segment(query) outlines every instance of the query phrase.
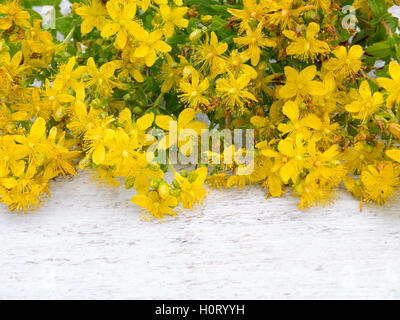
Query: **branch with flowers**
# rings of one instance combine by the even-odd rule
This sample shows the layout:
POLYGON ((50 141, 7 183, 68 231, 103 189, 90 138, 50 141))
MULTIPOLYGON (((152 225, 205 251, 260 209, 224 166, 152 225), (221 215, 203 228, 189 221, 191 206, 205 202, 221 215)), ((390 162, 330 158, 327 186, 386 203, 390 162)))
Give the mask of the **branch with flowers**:
POLYGON ((119 187, 121 182, 132 191, 132 202, 143 208, 147 217, 162 218, 166 215, 176 215, 179 207, 190 209, 202 202, 206 195, 205 183, 212 188, 244 187, 256 183, 266 190, 266 197, 280 197, 287 189, 300 198, 299 208, 328 204, 334 201, 342 184, 361 202, 372 202, 382 205, 396 197, 400 182, 399 117, 400 95, 400 38, 396 31, 398 20, 390 14, 388 8, 397 2, 390 0, 277 0, 218 1, 214 0, 73 0, 69 15, 60 14, 60 0, 8 0, 0 6, 0 201, 12 210, 26 212, 39 206, 50 194, 49 181, 56 177, 77 174, 77 168, 88 171, 99 186, 119 187), (184 156, 201 149, 196 142, 206 129, 228 130, 243 129, 254 130, 254 150, 231 143, 221 136, 217 150, 201 152, 201 156, 219 159, 217 163, 208 160, 189 172, 177 170, 171 158, 161 161, 161 156, 174 148, 184 156), (34 6, 53 5, 55 12, 55 29, 44 28, 34 6), (344 6, 352 6, 354 26, 344 28, 344 6), (241 155, 255 154, 251 169, 241 155), (174 179, 170 184, 164 177, 168 170, 173 171, 174 179), (208 118, 207 123, 195 119, 201 113, 208 118), (152 132, 156 129, 162 130, 158 140, 152 132), (179 138, 188 129, 191 135, 179 138))

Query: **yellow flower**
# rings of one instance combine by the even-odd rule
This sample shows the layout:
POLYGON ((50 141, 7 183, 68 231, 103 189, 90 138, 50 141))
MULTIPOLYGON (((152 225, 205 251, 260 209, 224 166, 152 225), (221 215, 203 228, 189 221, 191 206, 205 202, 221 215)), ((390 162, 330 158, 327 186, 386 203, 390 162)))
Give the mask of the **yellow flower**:
POLYGON ((234 42, 242 46, 248 48, 244 52, 251 60, 251 65, 256 66, 260 59, 261 52, 261 48, 268 47, 276 47, 276 41, 268 38, 263 34, 261 23, 254 31, 250 27, 246 31, 246 35, 241 37, 234 38, 234 42))
POLYGON ((226 173, 217 173, 207 177, 206 182, 210 187, 220 189, 225 188, 227 183, 228 177, 226 173))
POLYGON ((310 172, 307 177, 308 181, 314 180, 321 184, 322 183, 330 184, 328 186, 336 186, 340 184, 346 173, 346 171, 341 163, 338 159, 339 154, 338 145, 332 145, 327 149, 323 151, 319 150, 318 145, 318 138, 313 137, 308 145, 308 153, 310 156, 310 160, 312 163, 312 167, 310 168, 310 172))
POLYGON ((199 73, 194 70, 191 74, 191 81, 187 78, 182 79, 179 84, 179 88, 181 93, 179 96, 182 102, 186 103, 190 108, 197 109, 203 105, 209 105, 209 100, 202 95, 207 90, 209 86, 209 82, 207 78, 203 79, 200 83, 199 77, 199 73))
POLYGON ((302 13, 311 10, 316 9, 316 7, 312 5, 304 5, 304 4, 299 7, 297 1, 293 0, 266 0, 265 3, 267 7, 267 13, 264 18, 266 25, 278 26, 282 29, 291 29, 297 24, 302 13))
MULTIPOLYGON (((163 137, 159 142, 158 147, 160 149, 168 149, 177 142, 181 133, 185 129, 191 129, 195 131, 199 135, 201 134, 201 130, 207 128, 207 125, 205 123, 198 121, 193 121, 196 113, 194 109, 188 108, 182 111, 179 116, 177 121, 166 115, 160 115, 156 117, 156 124, 162 129, 166 131, 170 131, 170 127, 176 126, 177 132, 170 132, 163 137)), ((183 143, 179 143, 180 145, 183 143)))
POLYGON ((254 68, 247 64, 245 63, 250 59, 245 54, 241 52, 239 53, 237 49, 231 51, 229 58, 227 58, 226 63, 226 69, 234 75, 237 76, 241 73, 249 75, 251 79, 253 79, 257 78, 257 72, 254 68))
MULTIPOLYGON (((146 12, 151 3, 152 2, 153 2, 159 5, 166 5, 168 4, 168 0, 127 0, 129 1, 133 1, 137 2, 144 12, 146 12)), ((181 0, 175 0, 173 1, 176 6, 181 6, 183 5, 183 1, 181 0)))
POLYGON ((14 82, 22 76, 24 70, 25 71, 29 67, 21 63, 23 59, 22 51, 18 51, 18 53, 17 51, 11 59, 9 52, 8 54, 8 52, 4 54, 4 55, 0 57, 0 68, 4 68, 8 76, 12 82, 14 82))
POLYGON ((71 151, 66 147, 65 142, 65 132, 61 132, 54 126, 49 132, 48 141, 51 142, 48 154, 51 155, 47 157, 44 167, 43 176, 44 180, 49 180, 57 176, 62 175, 64 176, 69 175, 76 175, 77 173, 74 165, 72 161, 80 155, 81 151, 71 151))
POLYGON ((259 1, 253 0, 243 0, 243 9, 238 9, 228 8, 227 11, 231 14, 237 18, 241 20, 240 27, 240 33, 244 32, 245 30, 249 28, 249 21, 252 19, 261 22, 264 16, 267 11, 265 1, 260 1, 260 3, 256 3, 259 1))
POLYGON ((136 144, 136 148, 144 146, 151 144, 154 139, 154 137, 146 133, 146 132, 152 125, 154 121, 154 113, 148 113, 140 117, 135 121, 132 120, 131 112, 127 107, 120 112, 118 120, 118 124, 122 125, 125 131, 136 144))
POLYGON ((352 113, 353 118, 362 120, 363 123, 365 123, 369 117, 379 110, 379 106, 383 105, 383 97, 380 92, 376 92, 372 95, 370 87, 367 81, 363 81, 360 86, 358 91, 360 98, 352 103, 345 106, 346 111, 352 113))
POLYGON ((374 147, 370 145, 364 141, 356 142, 353 148, 347 148, 343 154, 341 154, 341 158, 344 160, 344 164, 347 170, 352 173, 352 172, 359 173, 364 170, 365 170, 367 166, 376 162, 383 160, 383 150, 385 147, 385 143, 379 143, 374 147))
POLYGON ((254 116, 250 118, 250 122, 258 131, 259 135, 263 138, 269 138, 275 135, 276 128, 269 117, 255 116, 254 116))
POLYGON ((81 30, 82 34, 85 34, 91 32, 95 26, 100 32, 103 28, 107 22, 106 18, 107 12, 105 8, 99 0, 89 0, 88 4, 79 4, 79 7, 75 11, 78 15, 82 17, 83 20, 81 26, 81 30))
POLYGON ((188 174, 188 177, 182 177, 179 173, 175 172, 175 178, 179 185, 180 189, 180 194, 179 198, 182 203, 183 208, 188 208, 192 209, 194 204, 200 202, 206 195, 206 191, 203 185, 207 176, 207 168, 201 167, 195 171, 188 174))
POLYGON ((27 136, 21 135, 14 135, 13 137, 16 142, 22 145, 25 155, 29 156, 29 162, 37 165, 42 164, 43 160, 42 155, 46 153, 47 144, 46 137, 46 123, 44 119, 39 117, 35 121, 32 125, 28 135, 27 136))
POLYGON ((108 140, 107 145, 108 151, 105 156, 104 161, 101 162, 103 165, 114 166, 117 173, 121 176, 128 176, 130 172, 134 169, 135 161, 137 157, 137 150, 139 146, 138 141, 130 137, 122 128, 118 128, 113 136, 113 138, 108 140))
POLYGON ((391 200, 393 199, 400 183, 399 176, 399 172, 392 163, 381 163, 375 166, 370 164, 361 174, 361 181, 364 187, 365 197, 370 200, 374 201, 381 205, 386 203, 388 199, 391 200))
POLYGON ((283 194, 282 185, 282 180, 279 174, 279 170, 281 165, 275 165, 275 162, 281 162, 279 153, 271 149, 271 147, 267 141, 262 142, 257 144, 256 148, 260 150, 261 156, 257 159, 255 168, 250 177, 250 181, 256 182, 263 181, 262 186, 269 190, 269 194, 273 197, 279 197, 283 194))
POLYGON ((320 28, 317 23, 311 22, 308 26, 305 33, 305 37, 298 37, 295 31, 284 30, 283 34, 293 42, 286 48, 286 53, 289 55, 293 55, 301 60, 307 60, 309 57, 313 62, 317 57, 319 55, 325 55, 329 53, 330 49, 327 43, 323 41, 317 39, 320 28))
POLYGON ((304 181, 295 187, 295 193, 300 195, 301 199, 299 205, 299 209, 305 209, 309 207, 318 205, 325 206, 333 203, 336 198, 336 190, 328 185, 321 183, 316 182, 318 181, 312 180, 310 181, 306 178, 304 181))
POLYGON ((311 113, 307 115, 300 119, 300 113, 298 105, 292 101, 287 101, 283 107, 282 112, 288 117, 290 121, 289 123, 280 123, 278 126, 278 130, 285 134, 289 134, 289 136, 300 134, 306 139, 310 137, 311 133, 310 129, 319 130, 323 124, 316 114, 311 113))
POLYGON ((316 81, 313 80, 317 72, 316 65, 312 65, 307 67, 303 70, 299 72, 293 68, 288 66, 284 67, 284 71, 287 79, 285 85, 279 89, 279 95, 284 99, 289 99, 294 97, 299 98, 305 97, 309 95, 314 96, 321 96, 325 94, 326 90, 322 82, 316 81))
POLYGON ((74 67, 76 63, 76 57, 71 57, 66 65, 60 65, 60 70, 56 77, 55 82, 54 80, 53 88, 58 91, 65 91, 71 88, 77 91, 82 87, 82 83, 80 81, 81 76, 84 71, 86 71, 86 67, 82 66, 77 67, 74 71, 74 67))
POLYGON ((228 46, 227 43, 219 43, 216 34, 213 32, 211 32, 211 36, 209 40, 209 36, 206 33, 206 41, 197 49, 195 54, 194 59, 197 65, 201 65, 200 72, 204 69, 209 69, 212 77, 214 77, 219 74, 223 72, 225 68, 225 60, 223 57, 223 53, 227 50, 228 46))
POLYGON ((231 175, 228 179, 226 184, 227 188, 235 187, 236 188, 243 189, 249 181, 247 180, 249 180, 248 176, 244 175, 231 175))
POLYGON ((333 50, 333 54, 334 54, 336 58, 331 58, 323 64, 323 68, 333 72, 339 79, 348 77, 356 75, 360 71, 362 63, 361 64, 361 59, 363 52, 362 47, 358 45, 355 45, 350 48, 348 52, 344 46, 340 46, 333 50))
POLYGON ((10 210, 14 211, 24 210, 25 214, 29 210, 34 210, 40 203, 44 193, 48 193, 48 183, 36 178, 37 170, 35 165, 31 164, 27 164, 23 161, 19 161, 18 168, 13 172, 14 176, 12 178, 2 179, 2 186, 0 190, 1 201, 8 205, 10 210))
POLYGON ((172 8, 172 9, 167 5, 161 5, 160 8, 160 13, 164 23, 163 30, 164 34, 167 38, 172 36, 174 33, 175 26, 179 28, 187 28, 189 21, 186 19, 182 17, 187 13, 188 7, 184 7, 172 8))
POLYGON ((400 65, 397 63, 393 61, 392 60, 389 64, 389 73, 392 79, 386 78, 378 78, 377 81, 379 86, 384 88, 387 92, 388 93, 388 97, 386 103, 389 108, 393 106, 393 104, 399 104, 400 102, 400 65))
POLYGON ((237 107, 240 112, 244 112, 244 104, 250 101, 257 101, 256 97, 246 89, 251 79, 248 75, 244 74, 236 78, 233 74, 229 73, 229 79, 221 79, 217 80, 216 85, 216 89, 217 91, 228 108, 233 109, 237 107))
POLYGON ((22 41, 21 50, 23 52, 24 60, 24 64, 34 67, 47 68, 51 62, 55 53, 63 48, 63 44, 58 44, 54 42, 53 37, 51 33, 42 29, 41 28, 41 20, 35 20, 33 26, 29 31, 25 33, 25 39, 22 41))
POLYGON ((281 140, 278 145, 278 149, 280 153, 288 158, 288 160, 281 169, 280 172, 283 181, 287 184, 290 178, 294 184, 296 184, 300 174, 307 168, 310 166, 310 162, 308 153, 300 134, 295 139, 287 138, 285 140, 281 140))
POLYGON ((78 89, 76 93, 76 97, 75 102, 70 109, 71 113, 71 117, 67 126, 76 136, 80 137, 86 132, 96 128, 106 127, 110 122, 114 121, 113 116, 107 116, 104 118, 100 117, 101 109, 96 109, 91 107, 89 111, 85 102, 85 90, 83 86, 78 89))
POLYGON ((311 2, 315 4, 317 8, 321 8, 324 12, 329 12, 331 5, 331 0, 312 0, 311 2))
POLYGON ((91 56, 87 62, 87 72, 89 76, 89 80, 86 83, 86 85, 93 88, 103 96, 109 95, 114 87, 118 86, 118 82, 113 80, 115 71, 117 66, 114 61, 103 64, 98 70, 95 64, 94 60, 91 56))
POLYGON ((6 15, 0 18, 0 29, 5 30, 10 29, 14 25, 21 27, 30 28, 29 18, 30 20, 30 14, 26 11, 22 9, 19 3, 19 0, 12 1, 6 1, 5 4, 0 4, 0 14, 6 15))
POLYGON ((161 82, 162 80, 161 91, 164 92, 168 92, 172 89, 178 86, 181 79, 182 72, 185 66, 189 64, 185 57, 179 55, 180 62, 179 64, 172 58, 170 54, 166 53, 165 58, 161 67, 160 74, 158 77, 161 82))
POLYGON ((178 202, 176 198, 170 195, 165 197, 161 197, 159 193, 155 191, 150 191, 148 195, 140 194, 135 195, 131 198, 131 202, 143 208, 151 215, 157 218, 163 218, 166 214, 173 216, 177 214, 170 208, 177 206, 178 202))
POLYGON ((400 163, 400 150, 395 148, 391 149, 386 151, 386 155, 393 160, 400 163))
POLYGON ((157 56, 157 52, 165 53, 170 52, 171 48, 168 44, 161 40, 163 33, 161 30, 156 30, 150 33, 142 28, 135 35, 139 42, 139 47, 137 47, 134 53, 134 57, 139 58, 144 58, 147 66, 150 67, 155 63, 157 56))
POLYGON ((61 91, 57 90, 53 87, 50 86, 50 83, 48 79, 46 79, 45 84, 45 89, 41 91, 42 96, 46 98, 45 102, 46 101, 51 107, 56 114, 60 106, 64 105, 64 104, 73 102, 75 99, 74 97, 61 91))
POLYGON ((144 78, 141 72, 141 67, 145 65, 143 58, 138 58, 134 57, 135 47, 126 46, 121 54, 122 60, 115 60, 116 68, 121 70, 117 77, 120 79, 127 79, 131 77, 135 80, 140 83, 144 82, 144 78))
POLYGON ((136 4, 131 2, 126 2, 119 0, 111 0, 107 2, 106 8, 112 20, 112 21, 104 25, 101 32, 101 37, 109 37, 117 34, 115 42, 119 49, 124 49, 128 40, 128 34, 135 36, 141 33, 143 29, 142 29, 138 23, 133 20, 136 14, 136 4))

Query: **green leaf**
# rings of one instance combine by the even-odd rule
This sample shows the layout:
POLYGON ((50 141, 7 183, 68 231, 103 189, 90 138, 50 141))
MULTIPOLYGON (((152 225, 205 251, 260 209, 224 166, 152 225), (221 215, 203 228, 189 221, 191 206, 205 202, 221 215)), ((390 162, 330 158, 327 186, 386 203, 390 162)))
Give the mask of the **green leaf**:
POLYGON ((172 46, 179 44, 184 44, 188 42, 188 36, 184 34, 176 34, 171 37, 167 39, 167 43, 172 46))
POLYGON ((70 32, 73 26, 73 17, 59 17, 61 18, 56 18, 56 27, 57 31, 58 31, 65 36, 70 32))
POLYGON ((393 53, 393 48, 391 44, 386 41, 382 41, 374 44, 370 46, 366 49, 366 52, 372 55, 377 57, 382 58, 389 56, 393 53))
POLYGON ((380 17, 387 13, 387 6, 385 0, 368 0, 368 3, 370 7, 373 12, 375 17, 380 17))

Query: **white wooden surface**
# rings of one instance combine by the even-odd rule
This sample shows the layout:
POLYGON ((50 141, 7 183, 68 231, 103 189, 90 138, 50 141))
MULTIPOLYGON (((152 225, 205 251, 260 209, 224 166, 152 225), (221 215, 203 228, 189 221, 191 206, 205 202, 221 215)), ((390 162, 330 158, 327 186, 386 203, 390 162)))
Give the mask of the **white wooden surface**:
POLYGON ((209 195, 204 205, 162 223, 141 221, 136 207, 128 202, 132 193, 124 189, 98 189, 85 173, 75 177, 59 178, 52 185, 53 196, 38 211, 25 215, 10 214, 4 206, 0 210, 0 298, 106 298, 150 298, 176 299, 193 298, 227 299, 240 298, 400 298, 400 216, 399 203, 394 203, 384 209, 368 206, 360 214, 359 203, 343 191, 340 200, 335 205, 322 209, 315 209, 304 212, 297 210, 297 199, 288 195, 284 198, 265 201, 263 191, 256 186, 243 190, 216 191, 209 195))

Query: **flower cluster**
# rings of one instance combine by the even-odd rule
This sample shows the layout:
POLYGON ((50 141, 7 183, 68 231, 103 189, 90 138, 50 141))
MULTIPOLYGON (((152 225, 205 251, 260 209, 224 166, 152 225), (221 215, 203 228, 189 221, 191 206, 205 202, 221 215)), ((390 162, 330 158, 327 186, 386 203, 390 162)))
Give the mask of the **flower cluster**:
MULTIPOLYGON (((204 0, 93 0, 73 1, 70 14, 63 17, 56 6, 56 29, 45 29, 38 14, 29 6, 29 1, 7 0, 0 9, 0 200, 12 210, 27 210, 36 208, 49 193, 49 181, 55 177, 76 174, 76 168, 89 171, 98 185, 118 187, 122 181, 126 188, 134 188, 133 203, 143 208, 147 215, 158 218, 176 214, 178 208, 191 209, 206 196, 205 184, 216 188, 243 187, 248 184, 259 184, 267 190, 267 196, 280 197, 289 187, 300 200, 299 208, 330 204, 335 198, 342 184, 358 199, 383 204, 395 198, 400 182, 400 64, 400 38, 395 31, 399 20, 388 13, 388 7, 395 3, 390 0, 354 1, 356 26, 344 29, 342 7, 352 1, 310 0, 260 0, 226 1, 204 0), (227 144, 222 137, 220 154, 208 151, 200 155, 221 160, 220 165, 207 161, 191 172, 176 171, 171 160, 160 162, 160 155, 174 148, 186 156, 199 146, 194 142, 206 128, 227 129, 254 129, 254 150, 227 144), (255 154, 251 168, 241 155, 255 154), (198 112, 208 117, 208 124, 195 120, 198 112), (174 172, 174 179, 170 184, 164 176, 168 169, 174 172), (178 139, 188 129, 196 136, 178 139), (164 132, 158 141, 152 132, 158 129, 164 132), (383 67, 377 67, 377 59, 385 61, 383 67)), ((49 5, 54 1, 38 0, 34 5, 49 5)))

